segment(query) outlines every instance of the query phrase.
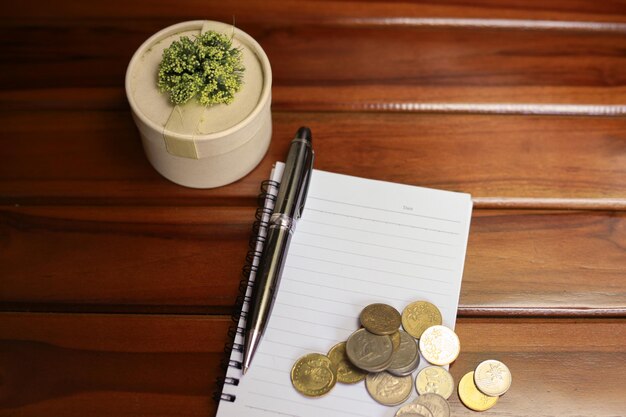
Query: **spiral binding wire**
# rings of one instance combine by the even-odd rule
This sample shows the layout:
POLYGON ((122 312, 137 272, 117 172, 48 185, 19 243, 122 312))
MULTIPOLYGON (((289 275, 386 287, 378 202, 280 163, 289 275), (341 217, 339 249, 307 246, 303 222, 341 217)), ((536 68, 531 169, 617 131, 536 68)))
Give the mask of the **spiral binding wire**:
MULTIPOLYGON (((242 369, 241 362, 230 359, 232 351, 243 352, 243 345, 235 342, 235 336, 244 334, 244 329, 238 325, 240 318, 246 318, 246 313, 242 307, 250 301, 250 297, 246 295, 248 288, 253 286, 254 282, 250 282, 250 274, 257 271, 257 266, 261 253, 257 248, 258 243, 264 243, 265 237, 261 235, 261 231, 267 229, 269 222, 269 217, 274 209, 266 207, 266 202, 270 200, 272 208, 276 200, 276 194, 270 192, 270 188, 277 189, 280 183, 270 180, 262 181, 260 193, 257 200, 257 207, 251 235, 248 244, 248 251, 245 258, 245 263, 242 269, 239 287, 239 294, 236 299, 233 314, 231 315, 232 323, 228 331, 229 340, 224 347, 224 357, 221 362, 221 368, 225 373, 229 367, 242 369)), ((224 385, 238 386, 239 378, 221 377, 216 380, 217 389, 213 396, 214 400, 232 402, 236 401, 236 395, 223 393, 224 385)))

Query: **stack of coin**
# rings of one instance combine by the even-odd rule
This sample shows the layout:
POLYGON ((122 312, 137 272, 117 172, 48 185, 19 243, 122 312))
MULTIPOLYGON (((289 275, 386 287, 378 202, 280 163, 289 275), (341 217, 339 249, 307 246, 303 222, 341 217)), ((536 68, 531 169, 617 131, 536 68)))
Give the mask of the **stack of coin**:
POLYGON ((449 352, 437 360, 435 351, 446 342, 441 337, 450 336, 441 325, 441 315, 437 307, 427 301, 417 301, 408 305, 401 314, 393 307, 387 304, 377 303, 366 306, 359 315, 360 322, 363 327, 355 331, 347 340, 332 347, 326 356, 318 354, 312 360, 308 354, 297 361, 292 370, 292 383, 297 390, 306 396, 320 396, 330 391, 335 381, 351 384, 365 380, 368 391, 376 401, 386 405, 396 405, 406 400, 412 390, 413 383, 412 374, 420 364, 419 348, 416 339, 422 337, 426 342, 425 346, 432 347, 430 354, 424 356, 435 363, 454 360, 449 352), (435 331, 429 329, 435 325, 444 329, 435 331), (313 381, 310 375, 318 375, 318 379, 313 381), (327 366, 326 357, 333 366, 327 366), (299 370, 306 369, 306 373, 299 370))
POLYGON ((399 330, 401 323, 401 315, 394 307, 384 304, 372 304, 363 309, 359 318, 363 328, 357 330, 348 339, 346 345, 346 353, 349 360, 353 365, 362 370, 368 372, 366 379, 366 388, 373 399, 382 404, 390 406, 401 404, 409 397, 413 386, 412 373, 419 364, 419 355, 417 346, 413 337, 403 331, 399 330))
MULTIPOLYGON (((355 384, 364 380, 368 392, 377 402, 389 406, 403 404, 408 398, 414 385, 419 396, 417 400, 400 408, 395 416, 414 417, 450 417, 450 408, 447 401, 454 390, 454 379, 444 367, 455 361, 460 352, 459 338, 452 330, 442 325, 441 314, 436 306, 426 301, 417 301, 408 305, 401 314, 392 306, 380 303, 367 305, 358 316, 362 327, 351 334, 345 342, 341 342, 332 347, 327 355, 317 354, 305 355, 297 361, 292 370, 291 377, 294 387, 305 396, 317 397, 329 392, 336 383, 355 384), (418 367, 420 360, 420 351, 425 360, 432 364, 419 372, 413 385, 412 374, 418 367)), ((459 384, 459 398, 468 408, 478 411, 486 410, 492 406, 500 395, 504 394, 510 385, 511 377, 507 367, 499 361, 490 360, 482 363, 474 371, 465 375, 459 384)))
POLYGON ((391 363, 387 369, 388 372, 396 376, 406 376, 412 374, 418 366, 420 361, 420 357, 417 344, 415 342, 414 338, 404 331, 398 331, 400 337, 400 341, 396 351, 393 352, 391 363))
POLYGON ((500 396, 507 392, 510 387, 512 381, 512 377, 508 367, 499 361, 491 359, 481 362, 474 371, 466 373, 459 383, 458 391, 461 402, 467 407, 475 411, 484 411, 494 406, 500 396))

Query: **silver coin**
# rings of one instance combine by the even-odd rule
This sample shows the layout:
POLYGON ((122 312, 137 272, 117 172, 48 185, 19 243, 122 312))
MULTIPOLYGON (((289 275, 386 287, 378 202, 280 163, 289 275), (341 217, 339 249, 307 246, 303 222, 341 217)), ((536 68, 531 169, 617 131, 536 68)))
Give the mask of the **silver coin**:
POLYGON ((408 417, 412 414, 416 414, 421 415, 425 417, 434 417, 430 410, 424 405, 416 402, 413 402, 402 407, 396 412, 396 416, 408 417))
POLYGON ((389 366, 389 369, 400 369, 405 368, 415 362, 415 357, 419 356, 419 353, 417 349, 417 343, 415 343, 415 338, 403 330, 399 330, 400 334, 400 345, 397 350, 393 353, 393 357, 389 366))
POLYGON ((418 367, 420 362, 420 356, 418 355, 415 359, 415 361, 409 365, 407 367, 395 370, 387 369, 388 372, 396 376, 404 376, 412 374, 418 367))
POLYGON ((373 368, 368 372, 375 372, 373 373, 386 371, 388 367, 391 362, 391 357, 390 360, 386 362, 380 366, 373 368))
POLYGON ((409 397, 412 390, 413 381, 411 376, 401 377, 397 377, 385 372, 371 373, 366 376, 366 387, 368 392, 372 398, 381 404, 391 406, 400 404, 405 401, 409 397))
POLYGON ((412 373, 417 367, 419 363, 419 357, 418 346, 414 338, 406 332, 400 330, 400 344, 397 350, 393 354, 392 360, 387 370, 394 375, 406 375, 412 373))
POLYGON ((480 391, 489 396, 500 396, 507 392, 511 385, 512 379, 511 373, 508 367, 502 362, 495 360, 487 360, 480 363, 477 367, 474 374, 474 381, 476 386, 480 391))
POLYGON ((391 362, 393 353, 393 348, 391 338, 386 335, 381 336, 373 334, 362 328, 353 333, 348 339, 346 345, 346 352, 349 359, 354 365, 361 369, 371 372, 380 372, 387 368, 391 362))
POLYGON ((426 393, 419 396, 415 403, 421 404, 425 406, 429 409, 434 417, 450 417, 450 406, 446 399, 440 395, 433 393, 426 393))
POLYGON ((460 350, 460 342, 458 336, 448 327, 440 325, 436 325, 428 328, 423 332, 419 340, 419 348, 425 360, 434 365, 438 365, 442 366, 450 364, 458 357, 460 350))

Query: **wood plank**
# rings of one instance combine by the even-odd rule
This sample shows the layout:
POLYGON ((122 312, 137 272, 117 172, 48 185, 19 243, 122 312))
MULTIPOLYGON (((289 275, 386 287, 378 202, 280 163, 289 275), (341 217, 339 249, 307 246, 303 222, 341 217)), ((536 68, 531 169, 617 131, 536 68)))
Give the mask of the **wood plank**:
MULTIPOLYGON (((408 112, 436 112, 518 114, 574 114, 608 116, 616 116, 626 113, 625 107, 626 87, 533 86, 499 87, 464 86, 401 86, 380 84, 376 85, 342 86, 287 86, 275 85, 272 90, 272 109, 276 111, 313 112, 317 111, 408 112)), ((4 90, 0 90, 0 107, 13 110, 121 110, 126 111, 128 107, 123 86, 112 87, 76 87, 4 90)))
MULTIPOLYGON (((626 136, 626 118, 609 118, 516 116, 461 115, 374 113, 273 113, 273 140, 267 155, 253 172, 234 184, 210 190, 196 190, 177 186, 160 177, 150 166, 143 153, 137 131, 128 112, 68 111, 17 111, 0 114, 0 120, 5 132, 1 140, 5 161, 0 167, 0 204, 66 204, 254 205, 261 180, 267 179, 273 162, 284 159, 289 141, 299 125, 308 124, 312 129, 315 139, 317 169, 382 180, 472 193, 479 207, 502 207, 507 198, 517 201, 521 198, 536 199, 536 208, 544 202, 554 208, 554 199, 598 199, 583 207, 611 209, 623 207, 626 196, 626 155, 621 148, 626 136)), ((534 207, 521 200, 519 207, 534 207)))
POLYGON ((533 314, 559 314, 559 308, 562 315, 582 313, 592 305, 606 315, 611 309, 623 315, 626 311, 626 290, 623 273, 626 268, 626 217, 624 213, 576 212, 513 212, 479 211, 473 216, 471 228, 462 287, 461 304, 467 314, 496 313, 502 308, 501 314, 533 314))
POLYGON ((393 18, 398 16, 417 17, 438 17, 445 16, 462 18, 537 19, 583 21, 626 21, 626 4, 620 0, 597 2, 582 0, 559 0, 539 3, 532 0, 517 0, 504 3, 497 0, 476 0, 468 3, 456 0, 441 0, 434 2, 368 1, 335 1, 325 0, 322 8, 317 1, 286 0, 278 1, 250 0, 222 4, 189 0, 172 3, 162 2, 146 4, 142 2, 127 2, 116 0, 101 4, 88 5, 77 0, 66 0, 53 6, 47 2, 29 0, 12 4, 0 12, 0 18, 87 18, 96 19, 107 17, 135 19, 168 16, 180 20, 187 19, 191 16, 209 16, 217 20, 231 21, 235 15, 236 21, 278 21, 299 23, 327 19, 329 15, 347 18, 360 17, 384 17, 393 18))
MULTIPOLYGON (((0 269, 3 280, 0 307, 5 310, 197 313, 216 311, 229 312, 237 295, 241 268, 244 262, 253 214, 253 208, 225 207, 1 207, 0 212, 0 234, 5 247, 0 253, 0 269)), ((626 264, 626 212, 487 211, 477 210, 473 216, 460 302, 460 315, 543 315, 582 316, 609 315, 626 316, 626 282, 622 279, 626 264)))
MULTIPOLYGON (((23 416, 57 415, 62 416, 133 416, 157 414, 163 416, 180 415, 181 409, 188 416, 213 416, 217 408, 210 398, 214 378, 222 373, 218 366, 229 320, 217 317, 181 316, 74 315, 0 313, 0 371, 4 378, 0 391, 0 415, 23 416)), ((599 417, 620 415, 623 410, 622 376, 626 370, 626 327, 623 320, 493 320, 459 319, 457 327, 463 351, 450 370, 457 381, 483 359, 494 358, 506 362, 513 374, 513 387, 488 414, 511 417, 532 415, 538 417, 594 415, 599 417), (564 345, 563 340, 577 341, 564 345)), ((476 415, 460 405, 455 393, 451 398, 452 414, 460 416, 476 415)))
POLYGON ((254 213, 254 208, 159 208, 151 209, 110 207, 105 209, 97 207, 83 208, 53 207, 44 209, 19 208, 3 211, 0 229, 8 250, 2 251, 0 264, 3 278, 2 301, 10 304, 29 305, 44 303, 47 309, 81 309, 71 306, 96 304, 109 311, 132 311, 142 308, 149 311, 177 312, 182 306, 197 311, 210 311, 213 306, 232 306, 237 296, 241 269, 245 261, 254 213))
MULTIPOLYGON (((308 110, 329 103, 338 109, 390 109, 396 111, 418 108, 417 104, 450 103, 480 104, 485 102, 497 104, 526 103, 574 103, 593 105, 625 104, 626 57, 622 52, 626 46, 626 23, 617 31, 611 26, 597 30, 528 28, 529 23, 499 27, 487 24, 432 25, 428 22, 395 20, 334 20, 330 18, 315 23, 278 22, 274 19, 237 24, 258 40, 272 62, 274 87, 288 90, 277 98, 286 107, 308 110), (292 88, 305 88, 304 94, 291 96, 292 88)), ((7 21, 0 30, 6 52, 0 58, 0 83, 14 90, 43 90, 43 101, 47 89, 122 87, 127 65, 136 48, 153 33, 176 21, 170 18, 147 20, 113 20, 7 21)))
POLYGON ((390 25, 381 27, 377 26, 333 27, 311 25, 295 28, 275 27, 259 38, 271 61, 281 63, 272 67, 277 85, 359 85, 380 84, 410 86, 475 86, 488 87, 520 85, 537 86, 610 86, 623 84, 625 56, 619 51, 626 41, 621 33, 585 33, 565 31, 529 31, 524 29, 460 28, 390 25))
POLYGON ((209 317, 191 317, 68 315, 6 314, 0 316, 0 368, 4 383, 0 387, 0 416, 53 415, 57 416, 102 415, 132 416, 147 415, 180 415, 180 410, 185 410, 185 415, 214 415, 215 407, 211 395, 215 388, 215 379, 223 373, 220 366, 229 320, 209 317))
MULTIPOLYGON (((411 85, 406 86, 383 84, 372 85, 340 86, 277 86, 273 88, 272 105, 275 110, 288 111, 338 111, 440 113, 473 113, 500 114, 614 116, 626 115, 626 97, 622 87, 530 86, 440 86, 411 85)), ((16 103, 24 102, 19 96, 16 103)))

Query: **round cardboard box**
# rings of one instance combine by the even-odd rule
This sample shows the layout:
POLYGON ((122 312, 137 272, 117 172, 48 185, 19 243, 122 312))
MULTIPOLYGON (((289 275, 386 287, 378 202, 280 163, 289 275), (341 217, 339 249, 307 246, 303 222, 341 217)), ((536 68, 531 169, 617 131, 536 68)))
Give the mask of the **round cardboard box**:
POLYGON ((161 30, 143 43, 134 54, 127 69, 125 83, 126 93, 142 142, 147 158, 156 170, 168 179, 178 184, 195 188, 212 188, 228 184, 242 178, 258 165, 265 154, 269 145, 272 131, 271 110, 271 89, 272 75, 269 60, 259 44, 247 34, 231 25, 219 22, 198 20, 179 23, 161 30), (157 74, 163 51, 182 36, 192 38, 207 30, 221 32, 232 38, 233 45, 242 51, 244 70, 242 87, 230 105, 221 104, 205 107, 192 100, 184 105, 178 106, 171 104, 168 95, 160 92, 157 86, 157 74))

